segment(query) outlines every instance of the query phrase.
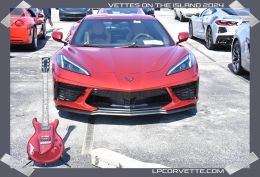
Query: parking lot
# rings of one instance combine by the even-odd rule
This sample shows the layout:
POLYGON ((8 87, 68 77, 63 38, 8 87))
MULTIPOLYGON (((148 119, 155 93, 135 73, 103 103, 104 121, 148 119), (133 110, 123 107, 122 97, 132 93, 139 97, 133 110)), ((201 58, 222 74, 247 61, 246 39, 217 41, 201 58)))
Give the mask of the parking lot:
MULTIPOLYGON (((53 100, 51 74, 49 74, 49 109, 51 121, 58 118, 60 122, 58 129, 59 134, 64 138, 66 151, 63 159, 74 168, 92 168, 89 152, 97 148, 105 148, 144 162, 156 163, 175 168, 213 168, 222 167, 238 161, 249 154, 249 88, 250 84, 249 75, 237 76, 231 72, 231 57, 230 48, 219 48, 214 51, 209 51, 201 40, 191 39, 181 44, 188 49, 196 56, 199 65, 200 79, 199 100, 197 113, 191 112, 186 112, 168 115, 162 115, 138 117, 96 116, 87 116, 56 111, 53 100)), ((45 41, 39 40, 39 49, 33 52, 22 46, 11 47, 10 58, 10 95, 10 117, 11 136, 10 143, 10 152, 12 156, 20 160, 25 164, 27 160, 26 144, 34 131, 31 122, 35 116, 41 121, 42 103, 42 76, 40 71, 41 57, 51 56, 64 44, 53 41, 50 31, 45 41)), ((188 31, 188 22, 180 22, 174 19, 174 11, 169 9, 163 9, 155 12, 155 16, 166 28, 176 41, 179 32, 188 31)), ((58 10, 52 9, 54 26, 66 35, 74 21, 59 21, 58 10)), ((50 167, 67 167, 61 161, 50 167)), ((47 30, 51 27, 47 25, 47 30)))

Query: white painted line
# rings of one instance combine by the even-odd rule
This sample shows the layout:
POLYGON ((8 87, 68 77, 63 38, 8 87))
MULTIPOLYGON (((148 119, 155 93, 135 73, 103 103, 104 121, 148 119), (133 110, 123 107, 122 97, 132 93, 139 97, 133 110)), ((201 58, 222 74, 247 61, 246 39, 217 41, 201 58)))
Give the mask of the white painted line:
POLYGON ((164 165, 152 163, 148 163, 133 159, 122 154, 103 148, 97 148, 99 149, 95 149, 90 152, 91 157, 91 161, 92 165, 102 168, 170 168, 165 166, 164 165))
POLYGON ((22 168, 23 165, 22 165, 20 161, 14 158, 8 154, 4 154, 2 158, 1 159, 2 162, 10 166, 10 168, 13 168, 12 165, 15 164, 21 166, 20 168, 14 168, 16 170, 25 175, 29 177, 34 171, 34 169, 33 168, 25 167, 27 168, 22 168))
POLYGON ((94 139, 94 127, 95 119, 93 118, 88 118, 90 119, 89 123, 88 123, 86 128, 86 132, 83 143, 82 148, 81 154, 83 155, 87 154, 92 150, 94 139))

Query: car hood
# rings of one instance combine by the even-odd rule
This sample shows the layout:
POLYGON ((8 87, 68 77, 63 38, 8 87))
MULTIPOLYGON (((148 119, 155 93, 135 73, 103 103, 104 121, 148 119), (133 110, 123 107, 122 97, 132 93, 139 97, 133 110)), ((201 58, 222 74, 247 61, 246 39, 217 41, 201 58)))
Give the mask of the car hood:
POLYGON ((98 73, 110 73, 131 74, 144 73, 160 71, 169 65, 168 69, 186 55, 187 55, 188 51, 182 47, 178 46, 164 47, 140 48, 103 48, 83 47, 79 47, 65 46, 61 51, 61 53, 80 65, 87 69, 91 74, 98 73))

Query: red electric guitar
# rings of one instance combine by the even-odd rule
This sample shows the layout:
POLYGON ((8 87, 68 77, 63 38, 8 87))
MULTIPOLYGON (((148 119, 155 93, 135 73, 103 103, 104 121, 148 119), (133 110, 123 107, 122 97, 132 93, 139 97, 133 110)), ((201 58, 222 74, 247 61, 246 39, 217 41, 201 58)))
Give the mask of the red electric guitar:
POLYGON ((50 66, 50 58, 44 57, 46 58, 42 58, 42 64, 43 86, 43 106, 42 121, 41 123, 37 121, 37 117, 33 119, 32 123, 34 127, 35 131, 34 135, 31 137, 27 145, 27 152, 30 160, 34 161, 34 162, 46 164, 54 162, 61 159, 62 156, 64 151, 64 143, 61 137, 57 134, 56 129, 59 123, 57 119, 51 123, 49 123, 48 102, 48 73, 50 66))

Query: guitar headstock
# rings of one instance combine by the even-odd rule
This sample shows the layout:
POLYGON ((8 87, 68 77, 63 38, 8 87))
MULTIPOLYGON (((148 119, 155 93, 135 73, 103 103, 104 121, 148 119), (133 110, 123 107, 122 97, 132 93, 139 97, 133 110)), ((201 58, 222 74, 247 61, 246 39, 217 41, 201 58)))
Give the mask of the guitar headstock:
POLYGON ((44 57, 43 56, 42 61, 41 69, 43 73, 48 73, 48 72, 50 68, 50 58, 48 57, 44 57))

